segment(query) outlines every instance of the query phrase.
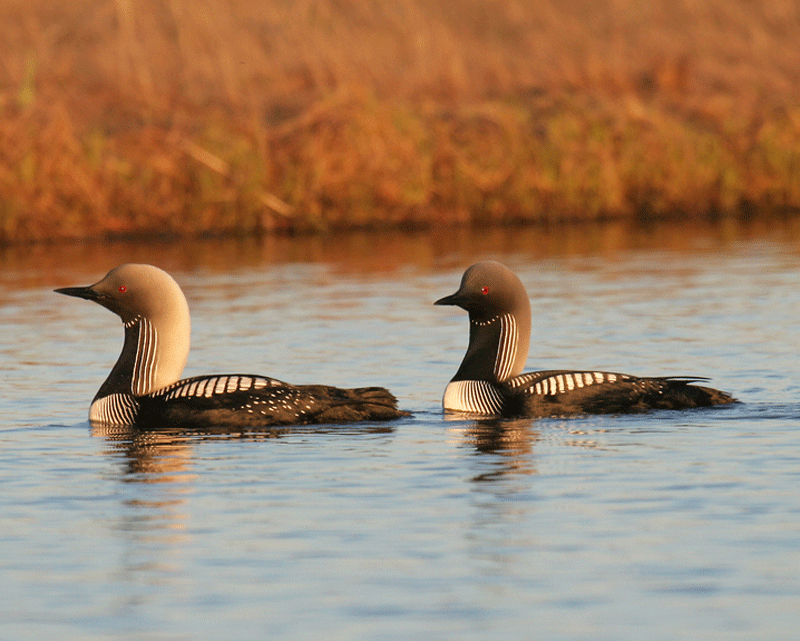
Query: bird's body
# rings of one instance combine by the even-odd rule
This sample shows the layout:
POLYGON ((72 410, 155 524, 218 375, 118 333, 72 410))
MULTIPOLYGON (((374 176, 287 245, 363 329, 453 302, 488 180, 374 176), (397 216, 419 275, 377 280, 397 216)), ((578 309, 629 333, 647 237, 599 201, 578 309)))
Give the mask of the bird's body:
POLYGON ((344 389, 323 385, 294 385, 270 378, 252 375, 206 375, 181 380, 161 390, 138 399, 139 407, 138 422, 142 425, 155 425, 162 423, 177 426, 190 425, 198 427, 233 425, 244 428, 300 424, 349 423, 367 420, 390 420, 405 414, 396 409, 396 399, 384 388, 376 387, 344 389))
POLYGON ((89 416, 93 423, 150 427, 192 426, 197 427, 261 427, 279 425, 335 423, 394 419, 408 414, 397 409, 396 400, 387 389, 376 387, 344 389, 322 385, 297 386, 264 376, 238 374, 201 376, 180 380, 189 353, 190 325, 188 305, 179 286, 166 272, 149 265, 126 264, 113 269, 104 279, 92 286, 57 289, 59 293, 95 301, 119 315, 126 329, 122 351, 114 367, 92 401, 89 416))
POLYGON ((613 372, 557 370, 522 373, 529 347, 531 316, 530 304, 524 286, 513 272, 499 263, 486 261, 467 268, 457 292, 439 300, 435 304, 460 306, 470 314, 470 337, 468 349, 459 369, 444 391, 443 409, 482 416, 521 416, 538 417, 641 412, 658 409, 684 409, 733 403, 734 399, 725 392, 693 384, 706 379, 694 377, 638 377, 613 372))

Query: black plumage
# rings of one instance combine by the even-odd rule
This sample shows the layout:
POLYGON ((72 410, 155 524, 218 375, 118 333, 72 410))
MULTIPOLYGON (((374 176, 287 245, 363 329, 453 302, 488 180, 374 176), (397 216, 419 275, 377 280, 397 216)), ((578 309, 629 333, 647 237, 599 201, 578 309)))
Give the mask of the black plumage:
POLYGON ((275 379, 252 375, 206 375, 181 380, 163 389, 137 399, 139 406, 137 421, 140 426, 211 427, 234 424, 238 427, 249 428, 288 425, 302 425, 387 420, 403 415, 397 411, 395 397, 384 388, 376 387, 345 389, 322 385, 294 385, 275 379))

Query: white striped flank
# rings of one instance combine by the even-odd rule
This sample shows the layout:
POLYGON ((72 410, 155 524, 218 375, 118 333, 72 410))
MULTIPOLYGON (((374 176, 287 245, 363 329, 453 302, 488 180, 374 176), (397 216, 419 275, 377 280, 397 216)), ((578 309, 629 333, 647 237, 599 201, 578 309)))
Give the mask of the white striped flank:
POLYGON ((529 394, 546 395, 555 395, 594 385, 622 382, 632 380, 629 376, 603 372, 553 372, 549 376, 547 372, 521 374, 507 381, 512 388, 524 388, 529 385, 524 391, 529 394), (546 377, 537 380, 541 375, 546 377))
POLYGON ((287 385, 275 379, 244 375, 225 375, 221 376, 212 376, 198 380, 190 379, 179 381, 155 393, 162 396, 166 401, 182 398, 202 397, 211 398, 215 396, 238 392, 259 390, 280 385, 287 385))
POLYGON ((90 409, 89 417, 90 421, 111 425, 134 425, 138 411, 138 402, 132 396, 125 394, 112 394, 92 402, 90 409))
POLYGON ((217 384, 219 379, 216 377, 208 380, 204 388, 204 397, 211 398, 215 393, 215 388, 217 384))
POLYGON ((225 375, 213 378, 209 380, 204 392, 204 396, 210 398, 216 395, 220 395, 237 391, 241 389, 249 389, 251 385, 244 386, 240 386, 239 382, 242 378, 238 375, 232 376, 225 375))
POLYGON ((209 386, 213 391, 213 385, 212 383, 214 379, 209 379, 202 381, 198 387, 197 392, 197 396, 204 396, 209 397, 213 394, 210 392, 206 393, 206 390, 209 386))
POLYGON ((156 352, 157 348, 157 334, 155 328, 149 320, 142 318, 138 324, 139 330, 137 348, 131 382, 131 391, 134 396, 142 396, 154 390, 157 368, 156 352))
POLYGON ((518 340, 518 332, 515 317, 511 314, 505 314, 499 317, 500 323, 500 333, 496 358, 493 371, 498 381, 504 381, 510 377, 514 364, 516 356, 518 340))
POLYGON ((443 397, 443 407, 448 410, 466 412, 484 415, 495 415, 500 413, 502 409, 502 397, 494 385, 487 381, 467 380, 469 381, 455 381, 448 384, 443 397))

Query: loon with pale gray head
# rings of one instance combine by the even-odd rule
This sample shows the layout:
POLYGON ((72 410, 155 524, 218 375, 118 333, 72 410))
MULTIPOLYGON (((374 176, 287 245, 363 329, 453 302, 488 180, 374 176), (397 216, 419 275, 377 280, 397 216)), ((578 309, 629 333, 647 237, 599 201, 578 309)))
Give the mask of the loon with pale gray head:
POLYGON ((247 374, 209 375, 180 379, 190 349, 190 316, 187 301, 179 285, 169 274, 154 266, 141 264, 124 264, 110 271, 102 280, 92 286, 55 289, 58 293, 94 301, 120 316, 124 326, 125 336, 122 351, 111 372, 93 399, 89 414, 90 421, 107 425, 154 427, 256 427, 388 420, 409 415, 397 408, 396 398, 383 387, 344 389, 321 385, 297 386, 267 377, 247 374))
POLYGON ((685 409, 735 403, 735 399, 723 391, 692 384, 707 379, 700 377, 653 377, 643 378, 613 372, 556 370, 522 373, 529 349, 531 309, 527 293, 520 279, 506 266, 494 261, 476 263, 465 271, 458 291, 433 303, 459 306, 468 312, 470 323, 469 343, 466 354, 457 372, 446 388, 443 398, 443 409, 472 415, 546 417, 592 414, 635 413, 658 409, 685 409))

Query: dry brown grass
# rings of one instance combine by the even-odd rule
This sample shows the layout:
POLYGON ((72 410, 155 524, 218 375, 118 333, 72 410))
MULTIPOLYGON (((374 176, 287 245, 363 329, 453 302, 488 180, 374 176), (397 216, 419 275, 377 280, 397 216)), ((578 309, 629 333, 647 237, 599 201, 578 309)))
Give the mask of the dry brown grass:
POLYGON ((252 0, 90 0, 64 4, 50 0, 5 0, 0 6, 0 242, 107 234, 170 233, 186 234, 471 222, 541 221, 631 216, 698 215, 800 209, 800 5, 793 0, 666 0, 644 3, 633 0, 450 0, 338 0, 263 2, 252 0))

